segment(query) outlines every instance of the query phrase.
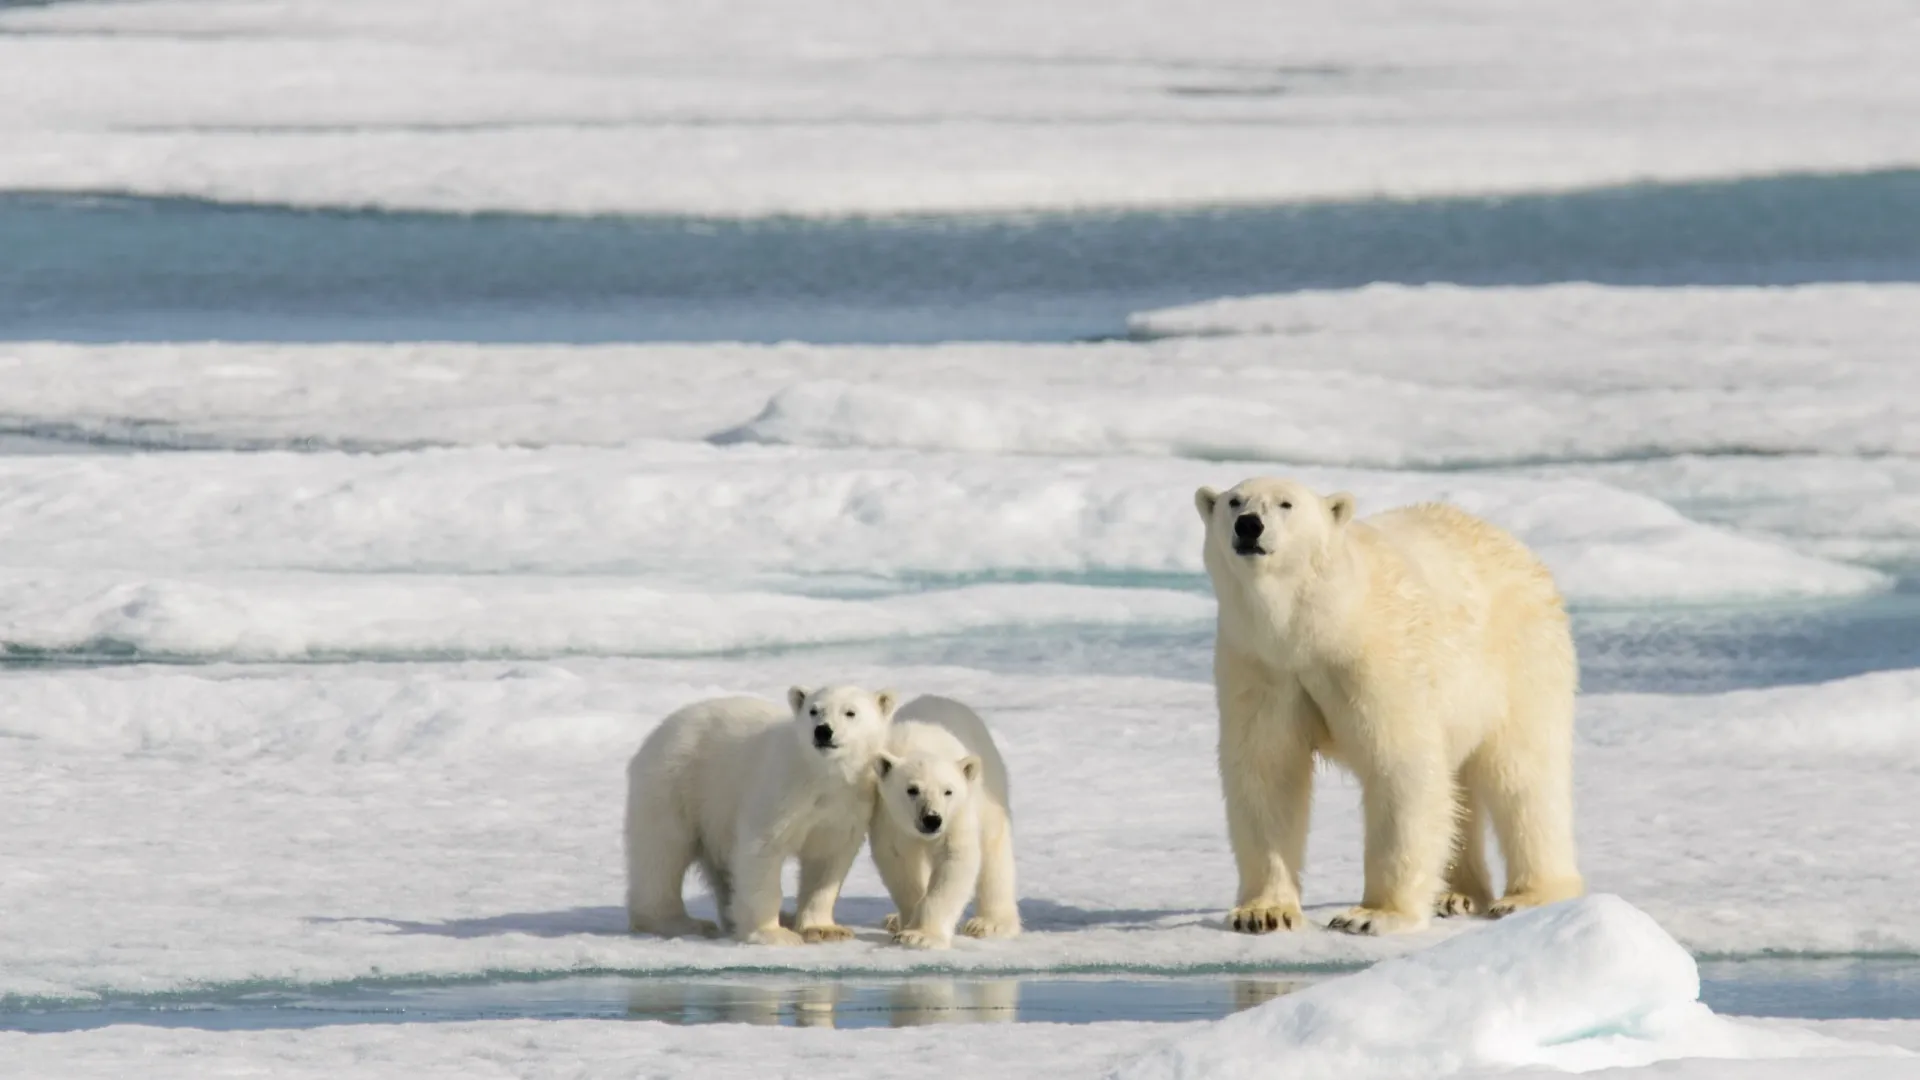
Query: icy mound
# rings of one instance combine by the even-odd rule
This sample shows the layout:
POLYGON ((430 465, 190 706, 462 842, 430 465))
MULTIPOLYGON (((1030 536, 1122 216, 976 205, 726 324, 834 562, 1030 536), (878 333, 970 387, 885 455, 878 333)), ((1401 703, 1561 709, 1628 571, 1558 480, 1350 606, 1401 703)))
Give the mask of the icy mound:
POLYGON ((1778 1057, 1887 1052, 1815 1036, 1741 1025, 1717 1017, 1698 1001, 1699 979, 1692 957, 1647 915, 1614 895, 1599 895, 1519 915, 1408 956, 1387 960, 1355 975, 1319 984, 1222 1021, 1120 1068, 1114 1080, 1276 1080, 1287 1077, 1426 1077, 1473 1070, 1538 1065, 1576 1070, 1638 1065, 1673 1057, 1778 1057))

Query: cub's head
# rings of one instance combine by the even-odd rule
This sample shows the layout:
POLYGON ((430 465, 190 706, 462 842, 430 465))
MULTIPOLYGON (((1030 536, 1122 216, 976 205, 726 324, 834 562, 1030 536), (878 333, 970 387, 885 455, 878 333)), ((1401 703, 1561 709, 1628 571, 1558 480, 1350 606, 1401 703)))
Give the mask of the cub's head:
POLYGON ((887 750, 876 760, 880 797, 884 811, 898 827, 928 839, 938 838, 978 791, 982 775, 982 759, 968 753, 965 747, 942 727, 909 721, 896 725, 887 750))
POLYGON ((1344 492, 1322 497, 1297 481, 1274 478, 1251 478, 1221 493, 1203 486, 1195 494, 1196 506, 1206 527, 1206 555, 1209 569, 1252 571, 1289 568, 1311 562, 1323 552, 1331 539, 1354 517, 1355 497, 1344 492))
POLYGON ((858 762, 862 767, 885 747, 890 724, 898 703, 896 694, 890 690, 871 692, 856 687, 830 686, 814 689, 795 685, 789 692, 789 702, 794 714, 795 734, 812 753, 822 758, 858 762))

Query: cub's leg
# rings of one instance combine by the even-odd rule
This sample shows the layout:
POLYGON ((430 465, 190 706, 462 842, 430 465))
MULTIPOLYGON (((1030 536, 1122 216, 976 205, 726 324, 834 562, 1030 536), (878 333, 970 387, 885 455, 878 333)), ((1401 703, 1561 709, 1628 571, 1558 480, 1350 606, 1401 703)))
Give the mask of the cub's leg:
POLYGON ((895 913, 888 915, 883 925, 892 934, 917 921, 920 906, 926 894, 931 871, 926 845, 901 838, 893 828, 884 824, 876 827, 873 834, 872 853, 876 867, 896 908, 895 913))
POLYGON ((696 859, 697 842, 692 830, 663 801, 638 788, 630 788, 624 835, 628 882, 627 903, 630 931, 664 936, 713 935, 718 931, 714 923, 690 917, 684 905, 683 886, 686 872, 696 859))
POLYGON ((980 866, 975 899, 976 915, 965 923, 961 933, 978 938, 1015 936, 1021 931, 1021 921, 1016 899, 1014 846, 1009 815, 997 804, 982 807, 980 866))
POLYGON ((978 881, 981 871, 981 856, 977 826, 971 830, 955 830, 933 853, 931 874, 926 894, 919 905, 914 920, 895 933, 893 940, 908 947, 941 949, 950 947, 955 927, 978 881))
POLYGON ((781 873, 786 853, 773 843, 755 839, 737 845, 730 876, 735 887, 729 917, 735 938, 748 944, 795 945, 804 943, 801 935, 780 925, 781 873))
POLYGON ((833 923, 833 911, 844 880, 865 841, 865 820, 858 827, 816 829, 808 838, 800 853, 799 896, 793 926, 807 943, 847 940, 854 936, 853 930, 833 923))

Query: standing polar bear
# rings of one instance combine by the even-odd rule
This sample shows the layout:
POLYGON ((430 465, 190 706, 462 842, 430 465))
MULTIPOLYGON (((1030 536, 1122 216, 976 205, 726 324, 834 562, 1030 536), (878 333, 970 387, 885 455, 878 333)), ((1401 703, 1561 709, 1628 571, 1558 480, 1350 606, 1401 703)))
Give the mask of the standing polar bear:
POLYGON ((1303 925, 1299 884, 1307 834, 1316 753, 1348 768, 1361 783, 1365 831, 1362 903, 1331 921, 1332 928, 1373 935, 1422 928, 1432 914, 1505 913, 1581 895, 1572 824, 1571 757, 1577 669, 1567 616, 1547 569, 1513 536, 1454 507, 1423 503, 1356 520, 1352 495, 1320 496, 1297 482, 1256 477, 1222 493, 1201 487, 1195 501, 1206 528, 1204 559, 1219 602, 1215 676, 1220 722, 1219 764, 1240 886, 1229 921, 1236 930, 1257 933, 1303 925), (1505 893, 1495 900, 1484 855, 1484 831, 1490 822, 1508 868, 1505 893))
POLYGON ((870 828, 872 858, 898 910, 886 922, 899 944, 920 948, 950 948, 956 925, 970 897, 976 898, 976 914, 961 931, 971 937, 1013 936, 1021 930, 1015 895, 1009 792, 1006 768, 983 721, 967 706, 944 697, 922 696, 899 709, 885 751, 879 758, 880 789, 870 828))
POLYGON ((877 794, 876 759, 884 747, 896 703, 895 693, 834 686, 815 690, 792 687, 787 709, 757 698, 735 697, 702 702, 677 710, 646 738, 630 763, 625 831, 630 929, 667 936, 716 933, 721 927, 688 916, 681 891, 688 868, 697 865, 712 891, 725 930, 746 943, 786 945, 852 938, 852 931, 833 923, 833 909, 843 882, 863 843, 877 794), (783 864, 792 856, 800 860, 799 904, 790 930, 780 925, 783 864))

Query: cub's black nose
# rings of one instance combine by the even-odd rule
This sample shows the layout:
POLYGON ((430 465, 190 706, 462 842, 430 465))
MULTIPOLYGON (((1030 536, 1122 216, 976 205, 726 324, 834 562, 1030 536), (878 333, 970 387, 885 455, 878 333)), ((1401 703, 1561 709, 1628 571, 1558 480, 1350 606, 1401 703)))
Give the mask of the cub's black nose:
POLYGON ((930 834, 938 831, 941 826, 943 819, 938 813, 926 813, 921 818, 920 825, 923 832, 930 834))
POLYGON ((813 736, 816 746, 825 747, 832 745, 834 732, 831 726, 823 723, 816 726, 813 732, 813 736))
POLYGON ((1237 538, 1250 541, 1259 538, 1262 534, 1264 526, 1260 517, 1254 514, 1242 514, 1234 520, 1234 532, 1237 538))

